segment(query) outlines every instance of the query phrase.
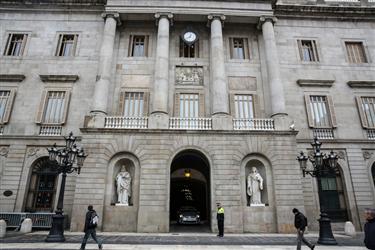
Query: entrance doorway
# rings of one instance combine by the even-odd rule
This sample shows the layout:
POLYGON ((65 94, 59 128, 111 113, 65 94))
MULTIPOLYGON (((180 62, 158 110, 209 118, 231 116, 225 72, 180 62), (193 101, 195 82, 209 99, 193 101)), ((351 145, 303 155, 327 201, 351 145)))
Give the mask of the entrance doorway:
POLYGON ((193 150, 187 150, 178 154, 174 159, 171 166, 170 195, 170 232, 210 232, 210 170, 208 161, 204 155, 197 151, 193 150))

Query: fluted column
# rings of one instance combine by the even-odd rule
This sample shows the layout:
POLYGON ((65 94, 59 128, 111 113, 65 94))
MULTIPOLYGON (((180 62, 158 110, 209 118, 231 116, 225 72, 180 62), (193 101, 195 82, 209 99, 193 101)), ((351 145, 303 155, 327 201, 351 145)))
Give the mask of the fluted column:
POLYGON ((271 108, 272 116, 280 114, 286 115, 285 103, 283 86, 280 73, 280 69, 275 37, 273 24, 276 20, 276 18, 271 16, 272 17, 261 17, 260 19, 259 26, 261 27, 264 41, 265 53, 267 68, 269 85, 270 85, 271 108))
POLYGON ((99 66, 98 71, 97 80, 95 84, 95 90, 93 100, 93 105, 91 113, 95 115, 107 115, 107 108, 109 88, 112 68, 112 63, 113 53, 116 31, 116 27, 119 22, 120 25, 119 17, 119 13, 105 13, 101 15, 105 18, 105 23, 104 30, 100 52, 99 66))
POLYGON ((225 115, 229 115, 229 100, 227 82, 225 69, 224 52, 223 40, 222 27, 222 23, 225 19, 225 16, 221 15, 209 15, 208 17, 211 27, 211 34, 210 45, 211 47, 210 58, 212 77, 212 83, 211 87, 212 93, 212 115, 222 114, 225 115))
POLYGON ((153 94, 154 97, 152 103, 152 113, 161 113, 168 114, 168 105, 169 67, 169 39, 170 19, 174 16, 170 13, 158 13, 154 15, 156 19, 157 17, 158 28, 157 43, 156 54, 154 79, 153 94))

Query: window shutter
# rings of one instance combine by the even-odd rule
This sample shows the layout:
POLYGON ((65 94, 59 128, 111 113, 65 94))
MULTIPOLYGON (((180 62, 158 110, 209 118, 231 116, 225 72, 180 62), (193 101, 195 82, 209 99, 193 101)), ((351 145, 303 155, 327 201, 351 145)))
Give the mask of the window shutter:
POLYGON ((243 41, 244 47, 245 59, 250 59, 250 55, 249 50, 250 50, 249 43, 247 38, 244 38, 243 41))
POLYGON ((12 110, 13 103, 15 98, 16 91, 14 89, 10 91, 10 94, 8 98, 7 104, 5 109, 4 118, 3 116, 3 121, 0 121, 1 122, 4 124, 9 122, 10 115, 12 110))
POLYGON ((129 38, 128 54, 128 57, 132 57, 133 47, 133 35, 130 35, 129 38))
POLYGON ((235 94, 229 94, 230 109, 231 115, 234 119, 235 117, 235 94))
POLYGON ((302 45, 302 41, 301 40, 297 40, 299 53, 300 60, 303 61, 303 56, 302 45))
POLYGON ((8 55, 9 53, 10 47, 12 46, 10 46, 12 39, 13 34, 9 34, 8 37, 5 50, 4 51, 4 55, 8 55))
POLYGON ((146 117, 148 116, 149 102, 149 92, 144 92, 143 98, 144 98, 143 116, 146 117))
POLYGON ((260 96, 253 94, 255 95, 252 95, 253 102, 253 106, 254 118, 261 118, 260 102, 259 97, 260 96))
POLYGON ((70 91, 66 91, 65 94, 64 111, 63 118, 61 122, 61 124, 64 124, 66 122, 68 111, 70 99, 70 95, 71 95, 70 91))
POLYGON ((198 101, 199 103, 199 117, 205 117, 205 98, 203 93, 199 93, 198 101))
POLYGON ((361 97, 360 96, 356 96, 356 101, 360 117, 362 126, 364 128, 368 128, 368 123, 366 117, 366 116, 363 109, 361 97))
POLYGON ((174 115, 175 117, 179 117, 180 115, 179 110, 180 112, 180 93, 175 93, 175 100, 174 111, 174 115))
POLYGON ((310 95, 306 95, 304 96, 305 100, 305 104, 307 116, 308 122, 309 127, 312 128, 314 127, 314 123, 313 116, 312 112, 311 107, 310 95))
POLYGON ((42 94, 39 107, 37 112, 36 119, 36 123, 38 124, 42 123, 43 116, 45 108, 46 102, 48 91, 44 90, 42 94))
POLYGON ((26 34, 24 34, 22 43, 21 48, 20 54, 21 56, 24 55, 24 51, 26 44, 28 35, 26 34))
POLYGON ((63 35, 61 34, 60 33, 57 46, 55 56, 60 56, 60 52, 62 47, 62 43, 63 35))
POLYGON ((120 94, 119 100, 118 111, 118 115, 120 116, 124 116, 124 112, 125 98, 125 91, 122 91, 120 94))
POLYGON ((317 62, 319 62, 319 56, 317 48, 317 44, 315 40, 312 40, 312 45, 314 57, 314 60, 317 62))
POLYGON ((78 42, 78 34, 76 34, 75 36, 74 34, 73 49, 71 56, 75 56, 76 54, 76 50, 78 42))
POLYGON ((145 36, 144 47, 145 47, 144 50, 144 56, 147 57, 148 57, 149 45, 149 35, 147 35, 145 36))
POLYGON ((230 58, 233 59, 233 38, 229 38, 229 46, 230 58))
POLYGON ((333 128, 337 127, 337 123, 336 116, 335 112, 334 107, 332 96, 327 96, 328 106, 330 114, 331 120, 331 124, 333 128))

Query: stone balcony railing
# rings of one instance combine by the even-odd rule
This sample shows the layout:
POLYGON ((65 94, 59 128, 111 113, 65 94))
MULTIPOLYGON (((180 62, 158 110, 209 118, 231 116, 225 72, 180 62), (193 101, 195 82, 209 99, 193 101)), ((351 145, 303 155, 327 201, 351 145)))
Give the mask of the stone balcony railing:
POLYGON ((62 133, 62 125, 41 125, 39 135, 42 136, 60 136, 62 133))
POLYGON ((148 127, 148 117, 127 117, 116 116, 112 117, 105 117, 105 122, 104 126, 105 128, 118 129, 147 129, 148 127))
POLYGON ((375 129, 368 129, 367 132, 368 139, 373 140, 375 140, 375 129))
POLYGON ((333 128, 314 128, 313 131, 313 137, 317 137, 319 139, 334 139, 334 135, 333 128))
POLYGON ((169 120, 169 129, 179 129, 198 130, 211 130, 212 128, 212 119, 210 118, 203 118, 199 117, 195 118, 186 118, 174 117, 170 117, 169 120))
POLYGON ((273 119, 233 119, 233 129, 236 130, 274 130, 275 128, 273 119))

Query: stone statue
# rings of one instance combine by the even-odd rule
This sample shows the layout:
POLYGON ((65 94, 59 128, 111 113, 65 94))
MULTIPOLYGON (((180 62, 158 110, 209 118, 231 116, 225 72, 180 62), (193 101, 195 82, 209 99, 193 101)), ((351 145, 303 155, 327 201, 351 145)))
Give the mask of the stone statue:
POLYGON ((126 169, 125 165, 123 165, 119 173, 117 174, 116 179, 118 202, 118 203, 122 205, 129 206, 129 199, 131 196, 131 177, 130 173, 126 171, 126 169))
POLYGON ((247 179, 247 193, 250 197, 250 204, 262 204, 261 199, 261 192, 263 189, 263 179, 259 173, 256 167, 252 167, 251 172, 248 176, 247 179))

